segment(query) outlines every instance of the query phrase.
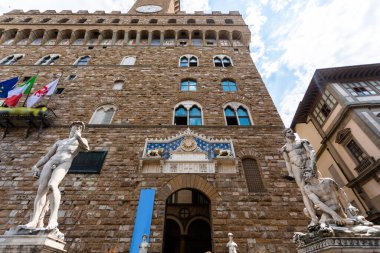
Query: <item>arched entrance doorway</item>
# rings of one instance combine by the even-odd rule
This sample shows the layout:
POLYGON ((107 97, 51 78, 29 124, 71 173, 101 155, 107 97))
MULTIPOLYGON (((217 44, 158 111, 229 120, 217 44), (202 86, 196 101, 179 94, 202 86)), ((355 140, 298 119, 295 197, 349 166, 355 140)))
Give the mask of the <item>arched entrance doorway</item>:
POLYGON ((204 253, 207 251, 212 251, 212 242, 210 220, 210 200, 201 192, 195 189, 181 189, 169 196, 166 201, 165 227, 164 232, 164 236, 163 253, 204 253))

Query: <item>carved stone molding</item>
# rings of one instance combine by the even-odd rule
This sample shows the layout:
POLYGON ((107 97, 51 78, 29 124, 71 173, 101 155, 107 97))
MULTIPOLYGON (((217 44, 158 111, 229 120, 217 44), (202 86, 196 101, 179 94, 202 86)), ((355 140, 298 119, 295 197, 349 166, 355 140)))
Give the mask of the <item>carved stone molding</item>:
POLYGON ((335 141, 336 143, 341 144, 347 144, 350 139, 352 139, 352 135, 351 130, 350 128, 347 128, 340 130, 337 134, 335 141))
POLYGON ((336 252, 345 253, 360 252, 369 253, 380 252, 380 237, 364 238, 344 238, 334 237, 332 238, 327 238, 314 242, 302 247, 298 248, 298 253, 330 252, 336 252))

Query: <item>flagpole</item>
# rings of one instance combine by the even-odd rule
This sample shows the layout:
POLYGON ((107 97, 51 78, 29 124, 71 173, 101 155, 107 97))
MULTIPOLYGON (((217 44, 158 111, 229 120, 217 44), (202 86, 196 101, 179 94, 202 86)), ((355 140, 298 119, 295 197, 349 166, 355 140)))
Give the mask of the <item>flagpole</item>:
MULTIPOLYGON (((33 81, 33 83, 28 94, 27 95, 26 99, 25 99, 23 104, 22 107, 25 107, 25 105, 29 97, 31 92, 32 92, 32 87, 33 89, 34 84, 36 81, 40 72, 39 70, 36 75, 36 79, 34 83, 33 81)), ((31 78, 26 81, 27 82, 33 78, 33 75, 31 78)))
POLYGON ((61 73, 60 78, 59 76, 58 82, 53 93, 49 98, 46 104, 45 105, 46 108, 49 103, 51 99, 54 95, 56 90, 58 87, 59 82, 60 82, 63 75, 63 73, 61 73))

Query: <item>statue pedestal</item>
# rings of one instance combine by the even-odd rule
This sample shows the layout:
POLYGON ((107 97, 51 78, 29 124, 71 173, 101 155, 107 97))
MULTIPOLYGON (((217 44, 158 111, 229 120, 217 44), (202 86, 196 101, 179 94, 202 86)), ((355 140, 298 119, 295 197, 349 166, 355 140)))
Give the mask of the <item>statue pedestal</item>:
POLYGON ((316 252, 321 253, 380 253, 380 237, 332 237, 328 238, 324 238, 320 240, 315 241, 304 246, 298 248, 298 253, 312 253, 316 252))
POLYGON ((40 229, 29 229, 22 226, 6 231, 5 235, 0 236, 0 253, 63 253, 67 251, 64 249, 65 245, 64 238, 63 234, 57 229, 50 230, 40 229))

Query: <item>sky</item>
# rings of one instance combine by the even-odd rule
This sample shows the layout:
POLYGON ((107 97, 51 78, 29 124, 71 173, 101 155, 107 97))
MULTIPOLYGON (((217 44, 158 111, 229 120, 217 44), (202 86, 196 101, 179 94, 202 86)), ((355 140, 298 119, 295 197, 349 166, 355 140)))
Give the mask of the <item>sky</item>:
MULTIPOLYGON (((208 12, 212 10, 227 13, 231 10, 240 11, 251 31, 251 55, 275 104, 285 125, 289 126, 299 103, 302 99, 316 69, 363 64, 378 63, 380 58, 379 42, 380 38, 380 0, 374 0, 216 0, 181 0, 181 9, 189 13, 199 10, 208 12)), ((24 0, 0 0, 0 14, 15 9, 21 9, 25 11, 33 9, 45 10, 49 9, 58 10, 68 9, 73 11, 82 10, 94 11, 99 10, 111 11, 116 10, 127 12, 135 0, 67 0, 63 1, 41 0, 28 1, 24 0)))

